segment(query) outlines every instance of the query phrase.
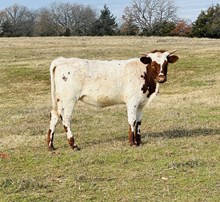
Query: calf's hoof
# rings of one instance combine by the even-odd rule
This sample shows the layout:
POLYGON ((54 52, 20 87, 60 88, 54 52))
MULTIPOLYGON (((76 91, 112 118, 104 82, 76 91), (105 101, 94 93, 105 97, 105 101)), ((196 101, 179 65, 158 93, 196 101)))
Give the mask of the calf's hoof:
POLYGON ((73 150, 79 151, 80 149, 81 151, 80 147, 79 147, 76 145, 72 146, 71 146, 73 150))
POLYGON ((51 145, 48 145, 48 149, 49 151, 53 151, 56 150, 56 149, 53 144, 49 144, 51 145))
POLYGON ((72 137, 69 139, 68 140, 69 144, 73 150, 77 150, 77 151, 81 149, 74 143, 74 138, 72 137))

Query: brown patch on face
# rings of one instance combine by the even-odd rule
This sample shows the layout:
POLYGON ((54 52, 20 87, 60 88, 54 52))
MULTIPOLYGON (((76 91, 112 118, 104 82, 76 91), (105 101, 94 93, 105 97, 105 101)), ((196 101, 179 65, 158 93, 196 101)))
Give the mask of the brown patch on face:
POLYGON ((168 62, 166 61, 165 60, 162 66, 162 72, 166 78, 168 67, 168 62))
MULTIPOLYGON (((140 76, 144 79, 144 83, 142 88, 140 89, 142 90, 144 94, 148 91, 147 97, 149 98, 151 95, 151 94, 155 92, 157 82, 159 83, 163 83, 167 81, 167 75, 168 67, 168 63, 173 63, 177 61, 178 60, 178 56, 174 55, 169 55, 167 56, 167 60, 165 59, 162 65, 162 70, 161 67, 156 61, 149 60, 151 59, 147 54, 141 58, 140 59, 140 60, 142 63, 147 65, 146 68, 146 72, 143 73, 145 74, 140 76)), ((167 52, 165 51, 167 50, 154 50, 150 52, 157 55, 157 57, 162 57, 163 53, 167 52)))
POLYGON ((162 68, 162 72, 159 68, 158 71, 157 79, 156 79, 158 83, 163 83, 167 81, 167 76, 166 78, 168 66, 168 62, 165 60, 163 63, 162 68))
POLYGON ((60 99, 58 97, 57 102, 60 102, 60 99))

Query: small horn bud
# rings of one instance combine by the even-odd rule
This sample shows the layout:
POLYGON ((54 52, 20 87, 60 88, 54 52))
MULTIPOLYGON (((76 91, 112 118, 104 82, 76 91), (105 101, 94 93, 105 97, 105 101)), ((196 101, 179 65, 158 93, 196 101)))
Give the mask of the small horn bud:
POLYGON ((170 55, 176 52, 177 50, 177 49, 173 51, 171 51, 169 55, 170 55))

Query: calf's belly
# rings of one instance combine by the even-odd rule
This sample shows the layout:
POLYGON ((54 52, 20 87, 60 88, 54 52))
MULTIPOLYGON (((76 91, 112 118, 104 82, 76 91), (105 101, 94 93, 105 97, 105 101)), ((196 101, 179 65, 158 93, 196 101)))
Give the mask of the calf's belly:
POLYGON ((79 99, 83 102, 94 106, 101 107, 106 107, 119 104, 124 104, 124 102, 119 98, 121 97, 114 97, 107 95, 102 95, 94 96, 84 95, 79 99))

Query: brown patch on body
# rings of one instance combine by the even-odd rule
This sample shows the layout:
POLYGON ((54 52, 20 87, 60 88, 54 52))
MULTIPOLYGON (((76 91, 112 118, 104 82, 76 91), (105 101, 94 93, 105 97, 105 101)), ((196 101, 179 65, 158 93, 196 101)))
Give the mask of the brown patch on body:
POLYGON ((80 148, 76 145, 75 144, 74 138, 72 136, 69 140, 68 138, 69 145, 73 148, 71 149, 80 150, 80 148))
POLYGON ((68 126, 67 128, 64 124, 63 128, 64 126, 64 130, 67 134, 68 130, 68 126))
POLYGON ((51 133, 51 129, 49 129, 47 139, 48 146, 50 142, 51 141, 50 137, 51 133))
POLYGON ((64 75, 63 74, 62 78, 65 82, 66 81, 69 79, 64 75))
POLYGON ((129 128, 128 137, 130 146, 138 146, 142 143, 141 140, 141 135, 139 130, 138 132, 138 128, 141 124, 140 120, 139 122, 135 123, 134 122, 135 127, 135 131, 133 132, 132 133, 131 127, 129 124, 129 128))
POLYGON ((68 138, 69 145, 73 148, 74 148, 74 138, 72 136, 69 140, 68 138))
POLYGON ((63 118, 61 114, 60 117, 61 121, 63 121, 63 118))
POLYGON ((135 139, 134 132, 132 132, 131 127, 129 124, 129 128, 128 137, 130 146, 136 145, 135 144, 135 139))
POLYGON ((55 74, 56 66, 53 68, 53 74, 55 74))
POLYGON ((52 133, 51 129, 49 129, 47 139, 47 144, 49 149, 51 150, 55 150, 55 148, 53 144, 54 135, 54 131, 52 134, 51 131, 52 133))
POLYGON ((139 123, 138 121, 135 127, 135 138, 137 146, 138 146, 142 143, 141 139, 140 128, 138 132, 138 128, 141 124, 140 120, 139 123))

